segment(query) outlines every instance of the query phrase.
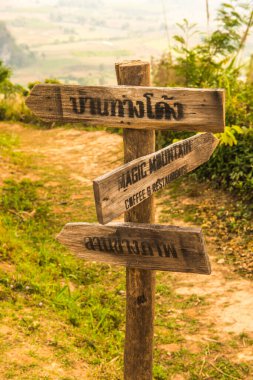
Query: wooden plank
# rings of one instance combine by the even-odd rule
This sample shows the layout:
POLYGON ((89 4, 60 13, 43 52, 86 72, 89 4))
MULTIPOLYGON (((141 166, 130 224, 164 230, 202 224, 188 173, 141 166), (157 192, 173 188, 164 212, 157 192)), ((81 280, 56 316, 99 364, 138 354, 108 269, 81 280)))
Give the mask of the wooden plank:
POLYGON ((107 225, 92 224, 86 223, 68 223, 63 229, 57 237, 58 240, 76 254, 79 258, 86 259, 90 261, 98 261, 135 268, 143 268, 141 269, 193 273, 210 274, 210 266, 205 247, 203 236, 200 228, 177 227, 173 226, 131 223, 111 223, 107 225))
POLYGON ((211 155, 218 143, 218 139, 214 137, 211 133, 199 134, 169 146, 156 152, 134 160, 108 173, 97 178, 93 181, 95 200, 98 220, 100 224, 105 224, 122 213, 131 209, 150 197, 153 193, 159 190, 175 179, 193 170, 203 163, 209 160, 211 155))
POLYGON ((175 130, 182 131, 222 132, 224 128, 224 91, 220 89, 167 88, 131 86, 90 86, 68 85, 39 84, 35 86, 26 101, 27 106, 39 117, 47 121, 74 122, 81 122, 122 128, 175 130))

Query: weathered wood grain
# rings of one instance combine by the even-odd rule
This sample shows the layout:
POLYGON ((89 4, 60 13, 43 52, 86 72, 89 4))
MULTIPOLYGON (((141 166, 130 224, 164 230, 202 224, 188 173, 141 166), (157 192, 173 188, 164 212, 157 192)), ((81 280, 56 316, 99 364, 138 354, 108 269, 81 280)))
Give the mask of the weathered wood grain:
POLYGON ((116 127, 140 129, 154 129, 187 131, 220 132, 224 131, 224 91, 220 89, 167 88, 131 86, 90 86, 68 85, 38 84, 34 87, 26 101, 27 106, 39 117, 48 121, 73 122, 80 122, 116 127))
POLYGON ((98 220, 101 224, 105 224, 122 213, 131 209, 150 197, 153 193, 159 190, 175 179, 193 170, 205 162, 208 161, 218 143, 218 139, 214 137, 211 133, 205 133, 196 135, 185 140, 178 142, 156 152, 134 160, 108 173, 97 178, 93 181, 95 200, 98 220))
POLYGON ((112 223, 105 225, 82 223, 68 223, 56 238, 79 257, 91 261, 98 261, 135 268, 178 272, 210 274, 210 266, 206 252, 203 236, 200 228, 177 227, 164 225, 129 223, 112 223))
MULTIPOLYGON (((125 338, 124 361, 124 380, 137 380, 141 379, 152 380, 153 354, 154 321, 155 307, 155 282, 156 276, 154 271, 128 267, 126 269, 126 321, 125 338)), ((126 163, 155 151, 155 130, 139 129, 123 129, 124 157, 124 162, 126 163)), ((150 86, 151 82, 150 77, 150 63, 141 61, 127 61, 115 64, 118 85, 143 86, 150 86)), ((126 222, 145 223, 154 223, 155 208, 153 196, 151 196, 136 207, 125 213, 124 218, 126 222)))

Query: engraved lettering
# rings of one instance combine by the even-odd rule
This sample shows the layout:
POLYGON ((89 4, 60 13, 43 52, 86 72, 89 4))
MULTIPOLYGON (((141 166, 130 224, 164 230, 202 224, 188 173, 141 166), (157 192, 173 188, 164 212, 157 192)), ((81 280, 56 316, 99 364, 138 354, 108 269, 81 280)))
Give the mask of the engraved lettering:
POLYGON ((103 250, 107 252, 113 252, 113 248, 111 239, 109 239, 111 238, 107 239, 103 237, 99 238, 101 239, 101 246, 103 246, 103 250))
POLYGON ((117 99, 113 100, 111 100, 111 116, 115 116, 124 117, 124 109, 123 102, 121 100, 117 99), (116 116, 116 107, 118 107, 118 113, 116 116))
POLYGON ((88 96, 79 96, 75 97, 73 96, 69 97, 73 113, 78 114, 97 115, 103 117, 109 117, 107 116, 125 118, 125 117, 132 118, 144 118, 145 116, 150 119, 154 119, 159 120, 163 119, 168 120, 181 120, 184 116, 184 105, 178 102, 171 102, 175 98, 164 95, 160 97, 164 100, 157 102, 152 101, 154 98, 154 93, 143 93, 143 100, 135 100, 127 99, 126 95, 122 95, 122 99, 113 99, 88 96))
POLYGON ((113 244, 114 253, 115 252, 121 254, 123 254, 124 253, 122 245, 122 242, 118 239, 113 239, 114 246, 113 244))
POLYGON ((85 247, 89 250, 95 250, 95 248, 93 244, 93 241, 91 237, 88 237, 84 239, 84 241, 85 247))
POLYGON ((172 148, 168 148, 159 153, 153 157, 149 159, 149 171, 151 175, 153 173, 172 162, 184 156, 192 151, 192 145, 190 141, 187 141, 172 148))
POLYGON ((136 255, 158 257, 167 257, 178 258, 176 250, 173 244, 169 242, 160 241, 156 240, 141 240, 121 239, 117 237, 98 237, 86 237, 84 240, 84 245, 87 250, 91 251, 106 252, 110 254, 131 255, 136 255))
POLYGON ((145 168, 146 166, 146 162, 144 162, 134 167, 125 173, 123 173, 120 177, 118 181, 118 190, 125 189, 130 185, 131 185, 139 181, 147 176, 147 172, 145 168))
POLYGON ((155 245, 157 250, 160 257, 163 257, 163 253, 158 241, 156 239, 155 241, 155 245))
POLYGON ((125 239, 123 241, 122 239, 122 244, 126 243, 127 248, 128 252, 128 254, 133 254, 140 255, 140 252, 138 242, 135 240, 134 239, 131 243, 129 240, 125 239))
POLYGON ((125 200, 125 206, 126 210, 136 205, 141 202, 145 199, 146 199, 145 189, 143 189, 132 196, 125 200))
POLYGON ((153 256, 153 250, 149 242, 145 241, 143 241, 142 243, 141 241, 142 254, 146 256, 153 256))
POLYGON ((173 244, 169 243, 163 243, 162 246, 166 257, 170 257, 172 256, 174 258, 178 258, 177 253, 173 244))

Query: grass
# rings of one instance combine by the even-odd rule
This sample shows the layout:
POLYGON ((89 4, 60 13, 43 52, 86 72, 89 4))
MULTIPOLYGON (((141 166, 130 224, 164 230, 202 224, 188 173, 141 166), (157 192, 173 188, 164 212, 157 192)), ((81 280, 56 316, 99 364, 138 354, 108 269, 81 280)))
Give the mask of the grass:
MULTIPOLYGON (((0 377, 7 379, 50 379, 71 380, 81 378, 111 380, 122 379, 125 309, 125 280, 124 269, 103 264, 98 264, 81 261, 70 254, 55 240, 55 236, 66 222, 82 220, 93 223, 96 219, 94 206, 91 201, 92 189, 88 186, 81 186, 70 179, 67 170, 63 172, 49 166, 42 166, 38 158, 22 153, 22 144, 16 134, 0 133, 0 152, 9 176, 2 184, 0 203, 0 298, 1 302, 0 319, 1 323, 0 334, 1 353, 0 360, 0 377), (80 200, 72 201, 72 195, 81 192, 85 196, 80 200), (33 180, 33 176, 40 179, 33 180), (51 185, 52 181, 58 185, 51 185)), ((173 287, 173 276, 167 273, 159 273, 157 277, 155 334, 154 379, 159 380, 172 379, 174 375, 179 374, 190 380, 213 378, 218 380, 233 379, 246 379, 252 369, 249 364, 235 361, 232 354, 242 346, 251 347, 253 343, 252 338, 245 334, 224 339, 214 336, 214 342, 198 340, 198 334, 204 327, 212 336, 214 327, 202 320, 201 315, 209 310, 208 298, 195 295, 181 295, 176 293, 173 287), (196 336, 196 342, 194 346, 190 343, 189 338, 196 336)), ((193 215, 196 209, 188 208, 189 215, 193 215)))
MULTIPOLYGON (((73 340, 72 345, 77 348, 90 363, 102 364, 105 356, 110 362, 122 348, 124 313, 123 299, 117 294, 117 289, 122 287, 119 281, 122 274, 106 265, 85 264, 66 253, 64 248, 56 242, 55 236, 64 223, 60 213, 56 216, 52 211, 52 204, 55 200, 57 189, 44 188, 41 182, 26 179, 19 181, 10 179, 5 181, 1 191, 2 195, 0 205, 1 216, 0 223, 1 263, 11 265, 13 269, 10 275, 2 269, 0 277, 2 306, 1 314, 8 318, 10 303, 13 313, 12 318, 19 321, 18 325, 24 335, 40 335, 45 324, 40 322, 41 319, 52 321, 59 318, 67 324, 67 335, 72 336, 72 329, 77 329, 78 333, 73 340), (19 309, 27 308, 33 307, 33 312, 25 312, 20 321, 17 314, 19 309), (110 334, 113 344, 108 344, 106 334, 110 334), (111 280, 115 286, 111 288, 111 280)), ((5 141, 4 150, 12 155, 11 147, 17 148, 17 140, 10 136, 6 135, 0 139, 5 141)), ((95 209, 90 214, 90 208, 84 209, 82 213, 83 220, 94 221, 95 217, 95 209)), ((61 202, 69 198, 73 190, 69 187, 69 193, 64 192, 64 198, 59 194, 61 202)), ((63 347, 63 351, 70 351, 69 347, 63 347)), ((70 344, 67 336, 65 344, 70 344)), ((45 178, 49 179, 48 174, 45 173, 45 178)))
POLYGON ((19 144, 19 139, 17 135, 11 134, 8 135, 4 134, 0 134, 0 150, 1 156, 2 156, 9 159, 9 160, 15 164, 21 164, 20 155, 17 151, 14 150, 14 148, 17 148, 19 144))

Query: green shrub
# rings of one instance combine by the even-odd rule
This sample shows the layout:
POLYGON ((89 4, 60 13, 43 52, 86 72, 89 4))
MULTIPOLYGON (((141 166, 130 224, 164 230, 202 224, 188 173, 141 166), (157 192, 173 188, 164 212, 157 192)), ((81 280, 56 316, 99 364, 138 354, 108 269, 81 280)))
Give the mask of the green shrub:
MULTIPOLYGON (((244 47, 253 24, 253 12, 249 2, 242 4, 232 0, 228 3, 223 3, 218 11, 217 18, 217 29, 209 35, 205 35, 200 43, 193 47, 189 48, 189 38, 196 33, 195 26, 185 20, 179 26, 183 34, 174 36, 176 54, 168 53, 163 55, 161 59, 153 64, 153 71, 154 83, 159 86, 179 86, 211 88, 224 88, 226 92, 226 127, 224 133, 217 135, 221 143, 209 162, 202 166, 197 172, 197 178, 202 179, 210 179, 215 186, 222 187, 238 195, 244 200, 252 201, 253 188, 252 145, 253 109, 253 84, 248 74, 246 79, 242 81, 241 76, 245 67, 240 62, 241 52, 244 47)), ((192 134, 187 133, 167 131, 157 133, 157 149, 177 140, 187 138, 192 134)), ((252 59, 248 69, 252 66, 252 59)))
MULTIPOLYGON (((10 69, 4 66, 0 60, 0 120, 17 121, 27 123, 31 123, 37 125, 41 127, 50 128, 52 123, 46 123, 35 116, 25 104, 25 100, 29 93, 35 85, 42 82, 34 82, 28 84, 28 90, 19 85, 13 85, 9 79, 11 75, 10 69)), ((44 83, 56 84, 60 83, 57 79, 45 79, 44 83)))
POLYGON ((210 180, 213 184, 239 196, 243 200, 250 203, 249 204, 253 212, 253 129, 248 129, 242 134, 235 132, 236 144, 230 145, 220 144, 209 161, 199 168, 196 173, 198 178, 202 180, 210 180))

